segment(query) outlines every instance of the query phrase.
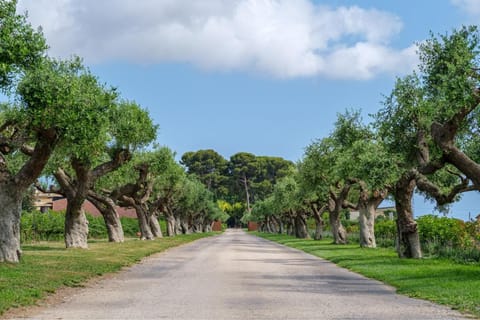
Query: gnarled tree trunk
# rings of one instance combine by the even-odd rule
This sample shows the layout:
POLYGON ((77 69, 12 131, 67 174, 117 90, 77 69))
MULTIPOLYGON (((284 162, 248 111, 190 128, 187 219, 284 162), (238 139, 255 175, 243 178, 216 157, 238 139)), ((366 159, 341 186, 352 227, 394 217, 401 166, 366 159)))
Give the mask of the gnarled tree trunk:
POLYGON ((315 220, 316 226, 314 238, 314 240, 322 240, 323 236, 324 226, 323 218, 322 220, 315 220))
POLYGON ((270 226, 269 230, 270 228, 271 233, 278 233, 278 225, 276 220, 273 215, 268 217, 268 222, 270 226))
POLYGON ((67 208, 65 218, 65 234, 64 236, 66 248, 88 248, 88 222, 81 204, 79 207, 74 201, 67 201, 67 208))
POLYGON ((316 228, 315 231, 314 240, 321 240, 323 237, 324 225, 324 221, 321 215, 325 209, 325 205, 319 209, 314 203, 311 207, 312 207, 313 216, 315 221, 316 228))
POLYGON ((156 212, 151 212, 149 215, 149 223, 151 231, 154 237, 158 238, 162 238, 163 236, 162 232, 158 219, 158 213, 156 212))
POLYGON ((422 254, 421 249, 417 224, 414 219, 413 216, 412 202, 413 194, 416 184, 415 178, 410 174, 406 173, 396 184, 394 192, 397 215, 397 251, 400 258, 421 258, 422 254))
POLYGON ((281 220, 282 219, 277 218, 277 217, 273 215, 271 216, 272 220, 272 221, 275 225, 275 229, 276 233, 281 234, 283 233, 283 224, 281 220))
POLYGON ((189 222, 185 216, 180 214, 174 216, 176 216, 175 220, 176 222, 176 234, 191 234, 192 230, 191 230, 189 222))
POLYGON ((346 244, 347 242, 347 235, 346 230, 342 224, 340 220, 340 212, 338 211, 333 211, 329 213, 329 220, 333 237, 335 245, 336 244, 346 244))
POLYGON ((115 204, 112 199, 95 194, 89 193, 88 199, 101 213, 105 223, 107 231, 109 242, 124 242, 124 233, 120 218, 116 209, 115 204))
POLYGON ((115 170, 130 159, 130 153, 126 150, 120 149, 115 152, 115 156, 109 161, 101 164, 91 169, 91 164, 83 159, 71 158, 71 165, 75 172, 75 179, 72 179, 62 168, 58 168, 54 175, 67 199, 67 208, 65 220, 65 243, 67 248, 87 248, 88 228, 88 222, 82 207, 84 202, 87 198, 97 179, 106 174, 115 170))
POLYGON ((0 217, 0 262, 11 262, 15 263, 19 261, 22 253, 20 245, 20 227, 21 207, 22 197, 14 190, 14 186, 8 184, 0 186, 0 202, 1 206, 0 217))
POLYGON ((56 131, 52 129, 37 132, 40 140, 36 143, 34 150, 28 150, 29 159, 23 165, 16 175, 12 175, 7 167, 3 154, 7 154, 11 151, 8 145, 0 145, 0 262, 5 262, 18 263, 22 253, 20 245, 20 224, 22 197, 23 194, 37 178, 41 173, 47 162, 52 152, 57 141, 57 135, 56 131))
POLYGON ((306 239, 310 238, 308 231, 306 220, 306 215, 302 213, 298 212, 295 216, 295 236, 298 238, 302 239, 306 239))
POLYGON ((359 214, 360 238, 360 246, 363 247, 376 248, 375 230, 374 229, 376 214, 376 210, 380 204, 385 198, 389 192, 386 190, 375 190, 370 194, 369 190, 364 182, 360 181, 360 186, 361 190, 358 204, 359 214))
POLYGON ((376 208, 375 203, 369 201, 365 202, 367 203, 362 203, 359 207, 359 215, 360 237, 360 246, 363 247, 376 248, 376 242, 374 230, 375 218, 376 208))
POLYGON ((60 167, 54 174, 62 190, 67 199, 67 205, 65 217, 65 226, 64 239, 66 248, 88 248, 88 223, 83 208, 83 204, 87 196, 88 191, 91 184, 91 176, 89 168, 81 163, 76 162, 72 159, 72 164, 77 176, 77 180, 75 184, 68 174, 60 167))
POLYGON ((134 198, 124 195, 122 195, 119 199, 121 205, 127 207, 129 206, 134 208, 136 213, 140 231, 140 236, 141 240, 151 240, 155 238, 151 230, 150 225, 148 211, 143 204, 137 202, 134 198))
POLYGON ((167 236, 172 237, 176 235, 176 220, 174 215, 170 212, 165 212, 165 214, 167 225, 167 236))
POLYGON ((175 231, 176 235, 179 235, 184 234, 182 227, 181 220, 180 222, 180 217, 176 217, 175 220, 175 231))
POLYGON ((279 219, 279 228, 278 232, 279 234, 283 234, 285 232, 285 228, 284 223, 282 219, 279 219))
POLYGON ((350 189, 350 185, 344 185, 340 191, 336 195, 332 190, 330 193, 330 198, 328 202, 329 220, 334 241, 335 244, 345 244, 348 242, 347 237, 347 233, 344 227, 341 222, 340 217, 341 211, 348 195, 350 189))
POLYGON ((205 232, 212 232, 212 226, 214 222, 210 220, 205 220, 203 224, 203 228, 202 231, 205 232))
POLYGON ((150 224, 148 213, 146 209, 145 209, 143 205, 134 203, 133 206, 136 212, 137 218, 138 219, 141 236, 140 236, 142 240, 150 240, 154 239, 154 236, 151 229, 150 224))
POLYGON ((271 226, 268 215, 265 219, 265 224, 266 232, 268 233, 272 233, 271 226))

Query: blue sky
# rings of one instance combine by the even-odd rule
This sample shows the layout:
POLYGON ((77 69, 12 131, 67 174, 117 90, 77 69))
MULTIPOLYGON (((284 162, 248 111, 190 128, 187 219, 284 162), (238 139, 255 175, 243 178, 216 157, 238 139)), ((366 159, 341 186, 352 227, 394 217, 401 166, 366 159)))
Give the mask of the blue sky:
MULTIPOLYGON (((381 107, 382 95, 391 91, 395 77, 410 73, 416 65, 415 44, 427 38, 430 31, 444 33, 464 24, 474 24, 480 21, 480 0, 369 1, 249 0, 205 0, 201 1, 179 0, 101 0, 20 0, 20 10, 28 10, 32 24, 42 26, 53 56, 67 57, 74 53, 83 57, 85 62, 100 79, 118 88, 124 97, 136 101, 150 110, 151 115, 160 126, 158 141, 174 150, 180 155, 187 151, 212 148, 227 158, 237 152, 244 151, 260 155, 280 156, 295 161, 300 160, 304 149, 312 140, 326 136, 331 131, 337 114, 348 108, 362 109, 366 119, 381 107)), ((453 206, 452 213, 466 220, 469 212, 474 216, 480 212, 477 206, 479 195, 474 195, 453 206)), ((415 206, 417 215, 431 212, 433 206, 416 197, 415 206)))

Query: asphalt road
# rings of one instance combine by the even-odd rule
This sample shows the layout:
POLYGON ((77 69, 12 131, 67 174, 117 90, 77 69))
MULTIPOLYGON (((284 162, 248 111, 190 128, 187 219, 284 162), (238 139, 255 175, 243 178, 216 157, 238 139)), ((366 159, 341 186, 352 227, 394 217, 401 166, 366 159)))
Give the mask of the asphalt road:
POLYGON ((45 309, 28 319, 209 319, 398 319, 464 319, 460 314, 449 309, 427 302, 397 295, 392 288, 337 267, 331 263, 301 252, 247 234, 240 230, 229 230, 222 235, 200 240, 154 256, 135 266, 110 278, 101 281, 91 287, 80 290, 66 301, 45 309))

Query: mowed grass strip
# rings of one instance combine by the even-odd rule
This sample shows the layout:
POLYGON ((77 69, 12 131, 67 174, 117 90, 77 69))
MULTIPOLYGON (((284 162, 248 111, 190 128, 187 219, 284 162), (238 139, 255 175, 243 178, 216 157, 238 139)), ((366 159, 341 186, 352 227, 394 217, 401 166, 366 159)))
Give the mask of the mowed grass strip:
POLYGON ((290 236, 259 233, 255 232, 254 234, 263 238, 291 247, 296 248, 311 254, 331 261, 340 266, 374 279, 379 280, 396 288, 398 293, 404 294, 413 297, 429 300, 480 317, 480 265, 476 264, 469 265, 459 264, 449 260, 441 259, 399 259, 393 249, 383 248, 372 249, 360 248, 358 244, 344 245, 333 245, 329 239, 320 241, 299 239, 290 236))
POLYGON ((19 264, 0 264, 0 315, 10 308, 33 305, 48 293, 52 293, 62 286, 73 287, 81 286, 85 281, 93 277, 117 271, 123 267, 131 265, 152 254, 205 237, 214 235, 219 233, 205 233, 201 234, 182 235, 174 237, 167 237, 150 241, 142 241, 135 239, 130 239, 123 243, 109 243, 105 241, 95 241, 89 242, 89 249, 65 249, 63 242, 45 242, 22 246, 23 256, 19 264))

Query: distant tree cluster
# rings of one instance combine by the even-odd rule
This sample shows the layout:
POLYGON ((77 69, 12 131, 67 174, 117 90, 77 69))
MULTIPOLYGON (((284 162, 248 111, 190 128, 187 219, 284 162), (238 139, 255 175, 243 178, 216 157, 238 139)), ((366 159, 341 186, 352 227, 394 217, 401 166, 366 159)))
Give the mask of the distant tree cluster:
POLYGON ((228 161, 214 150, 209 149, 186 153, 181 157, 181 162, 187 169, 188 173, 198 178, 215 196, 218 200, 222 200, 232 205, 225 209, 230 212, 231 219, 228 223, 232 226, 239 226, 242 217, 245 211, 250 213, 252 204, 263 199, 273 192, 273 189, 278 180, 294 172, 295 166, 292 162, 279 157, 263 156, 257 156, 250 153, 242 152, 232 155, 228 161))

